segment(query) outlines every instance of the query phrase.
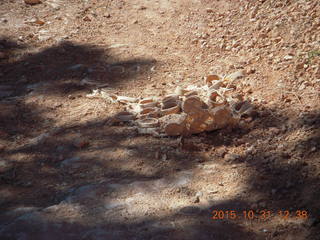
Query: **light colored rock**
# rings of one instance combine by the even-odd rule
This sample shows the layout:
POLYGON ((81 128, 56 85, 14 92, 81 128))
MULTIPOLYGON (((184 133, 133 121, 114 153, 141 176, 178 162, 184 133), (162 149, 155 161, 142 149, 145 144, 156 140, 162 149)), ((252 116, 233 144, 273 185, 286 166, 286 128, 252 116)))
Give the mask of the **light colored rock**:
POLYGON ((179 105, 176 105, 178 106, 174 106, 169 108, 162 109, 161 113, 164 117, 164 115, 177 114, 179 113, 181 109, 179 105))
POLYGON ((243 70, 239 70, 241 71, 237 71, 231 74, 226 76, 225 79, 228 81, 232 82, 240 78, 244 77, 245 71, 243 70))
POLYGON ((287 60, 292 60, 293 58, 294 57, 290 55, 286 55, 285 57, 284 55, 284 60, 289 61, 287 60))
POLYGON ((210 110, 210 112, 213 116, 216 129, 220 129, 228 126, 233 127, 237 122, 237 120, 233 115, 230 109, 231 108, 229 108, 225 106, 220 106, 210 110))
POLYGON ((182 104, 182 108, 184 112, 191 115, 195 115, 203 111, 203 108, 204 110, 206 105, 199 97, 195 96, 191 96, 184 100, 182 104))
POLYGON ((80 157, 72 157, 67 159, 66 159, 59 165, 64 168, 64 167, 79 168, 80 166, 79 162, 80 164, 82 160, 80 157))
POLYGON ((138 126, 142 128, 155 128, 159 126, 159 120, 154 118, 145 118, 147 119, 137 120, 137 122, 138 126))
POLYGON ((185 123, 187 115, 185 114, 171 114, 160 118, 160 122, 164 123, 163 124, 163 131, 169 136, 177 136, 186 134, 186 128, 185 123))
POLYGON ((211 74, 207 76, 206 79, 206 84, 209 86, 211 86, 213 81, 221 80, 221 77, 219 75, 215 74, 211 74))

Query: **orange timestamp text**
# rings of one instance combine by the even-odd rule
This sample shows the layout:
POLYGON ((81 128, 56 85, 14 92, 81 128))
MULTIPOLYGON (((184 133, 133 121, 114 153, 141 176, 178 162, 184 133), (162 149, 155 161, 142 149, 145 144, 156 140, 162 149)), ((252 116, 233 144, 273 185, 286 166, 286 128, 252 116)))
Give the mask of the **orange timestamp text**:
POLYGON ((229 219, 234 220, 238 219, 253 220, 267 220, 273 217, 277 216, 282 218, 286 220, 287 219, 292 218, 290 217, 301 219, 306 219, 308 218, 308 214, 307 210, 298 210, 294 211, 284 210, 275 211, 267 210, 244 210, 240 211, 230 210, 213 210, 211 219, 216 220, 229 219))

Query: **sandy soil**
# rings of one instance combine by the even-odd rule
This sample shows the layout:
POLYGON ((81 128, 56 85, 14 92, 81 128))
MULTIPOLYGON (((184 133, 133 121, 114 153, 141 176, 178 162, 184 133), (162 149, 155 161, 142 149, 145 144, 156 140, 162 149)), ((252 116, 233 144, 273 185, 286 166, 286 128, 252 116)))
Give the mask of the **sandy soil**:
POLYGON ((258 1, 204 0, 91 0, 43 0, 40 4, 30 5, 22 1, 2 1, 0 9, 0 239, 154 239, 249 239, 320 239, 320 183, 320 127, 319 109, 320 69, 320 5, 317 0, 262 0, 258 1), (174 137, 160 138, 138 134, 133 126, 126 124, 106 125, 112 116, 123 109, 124 105, 111 103, 103 99, 85 97, 102 84, 104 90, 120 95, 136 97, 163 96, 174 91, 177 86, 202 85, 208 73, 229 74, 240 70, 247 74, 236 83, 237 91, 251 101, 255 108, 253 114, 244 117, 236 128, 203 133, 183 139, 174 137), (96 82, 90 85, 84 81, 96 82))

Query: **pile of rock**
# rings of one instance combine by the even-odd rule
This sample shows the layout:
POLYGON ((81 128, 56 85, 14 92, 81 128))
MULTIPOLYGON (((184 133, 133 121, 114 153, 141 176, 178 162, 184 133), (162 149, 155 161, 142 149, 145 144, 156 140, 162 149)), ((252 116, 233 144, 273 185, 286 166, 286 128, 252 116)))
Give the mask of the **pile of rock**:
MULTIPOLYGON (((158 136, 186 136, 203 132, 210 131, 227 127, 234 127, 238 122, 242 115, 252 110, 252 107, 248 101, 244 101, 242 96, 235 93, 235 87, 232 82, 228 77, 222 77, 215 74, 207 76, 205 86, 199 87, 193 85, 183 89, 178 86, 174 93, 161 98, 157 97, 144 98, 140 99, 114 95, 104 92, 100 92, 99 94, 109 99, 113 102, 120 102, 126 105, 126 111, 121 112, 114 116, 112 122, 122 122, 133 121, 137 127, 139 132, 145 134, 150 134, 158 136)), ((87 97, 95 97, 98 93, 97 91, 87 97)))

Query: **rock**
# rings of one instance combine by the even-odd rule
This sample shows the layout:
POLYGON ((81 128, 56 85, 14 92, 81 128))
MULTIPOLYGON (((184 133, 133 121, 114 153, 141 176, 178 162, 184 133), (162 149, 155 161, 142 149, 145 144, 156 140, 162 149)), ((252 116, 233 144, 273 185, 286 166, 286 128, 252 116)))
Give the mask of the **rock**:
POLYGON ((183 111, 188 114, 191 115, 196 115, 203 112, 203 111, 206 107, 205 108, 206 104, 198 97, 196 96, 192 96, 190 97, 189 97, 183 102, 182 107, 183 111))
POLYGON ((65 168, 63 167, 79 168, 80 166, 79 162, 80 164, 82 160, 80 157, 72 157, 67 159, 65 159, 62 163, 61 161, 60 167, 65 168))
POLYGON ((89 16, 85 16, 83 19, 83 21, 91 21, 91 18, 89 16))
POLYGON ((47 0, 46 3, 47 4, 53 8, 54 10, 58 10, 60 9, 61 1, 62 0, 47 0))
POLYGON ((200 201, 200 200, 199 196, 195 196, 193 200, 193 203, 199 203, 200 201))
POLYGON ((209 87, 210 86, 212 82, 217 80, 221 80, 220 76, 219 76, 215 74, 210 74, 212 75, 208 75, 206 78, 206 83, 209 87))
POLYGON ((155 118, 144 118, 146 119, 137 120, 137 123, 139 127, 144 128, 155 128, 159 126, 159 120, 155 118))
POLYGON ((320 67, 318 67, 315 69, 315 73, 314 74, 317 79, 320 79, 320 67))
POLYGON ((226 75, 226 79, 230 81, 231 82, 232 82, 240 78, 244 77, 245 72, 243 71, 245 70, 241 70, 236 72, 235 72, 227 76, 226 75))
POLYGON ((40 25, 41 26, 45 24, 45 22, 39 19, 38 19, 33 23, 40 25))
POLYGON ((237 154, 233 154, 229 153, 224 156, 224 157, 227 162, 231 162, 236 160, 240 158, 241 157, 237 154))
POLYGON ((114 120, 118 122, 125 122, 130 121, 135 119, 135 117, 132 113, 125 111, 121 112, 120 112, 114 116, 114 120))
POLYGON ((50 135, 50 133, 43 133, 38 136, 34 138, 29 141, 29 145, 37 145, 45 141, 50 135))
POLYGON ((179 105, 174 106, 169 108, 162 108, 161 113, 163 115, 177 114, 179 113, 181 109, 179 105))
POLYGON ((252 67, 248 69, 247 72, 248 76, 250 74, 254 74, 256 71, 256 69, 252 67))
POLYGON ((30 5, 34 5, 39 4, 42 2, 39 0, 24 0, 25 3, 30 5))
POLYGON ((224 106, 219 106, 209 111, 212 114, 214 121, 212 125, 214 128, 211 127, 209 130, 214 129, 219 129, 223 128, 227 126, 233 127, 238 121, 238 119, 234 118, 234 117, 231 112, 231 111, 228 107, 224 106))
POLYGON ((197 116, 193 115, 188 115, 187 119, 186 120, 186 124, 187 130, 189 134, 195 134, 200 133, 206 131, 210 131, 216 128, 211 126, 215 126, 214 123, 214 121, 212 117, 208 111, 202 111, 204 112, 199 112, 199 114, 197 116))
POLYGON ((160 122, 162 122, 164 126, 163 129, 164 132, 169 136, 177 136, 186 134, 186 128, 185 123, 187 115, 185 114, 170 114, 160 118, 160 122))
POLYGON ((286 55, 284 58, 284 60, 289 61, 287 60, 292 60, 293 58, 294 57, 290 55, 286 55))
POLYGON ((76 64, 71 66, 67 69, 72 70, 78 70, 82 68, 82 67, 86 67, 82 64, 76 64))

